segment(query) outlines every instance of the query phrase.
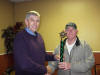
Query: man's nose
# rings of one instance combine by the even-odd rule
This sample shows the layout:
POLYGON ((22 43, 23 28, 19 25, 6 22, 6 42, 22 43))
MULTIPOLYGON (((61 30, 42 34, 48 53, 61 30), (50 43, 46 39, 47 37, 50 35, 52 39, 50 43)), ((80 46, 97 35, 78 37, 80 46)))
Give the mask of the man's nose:
POLYGON ((38 22, 34 21, 34 24, 37 25, 37 23, 38 22))

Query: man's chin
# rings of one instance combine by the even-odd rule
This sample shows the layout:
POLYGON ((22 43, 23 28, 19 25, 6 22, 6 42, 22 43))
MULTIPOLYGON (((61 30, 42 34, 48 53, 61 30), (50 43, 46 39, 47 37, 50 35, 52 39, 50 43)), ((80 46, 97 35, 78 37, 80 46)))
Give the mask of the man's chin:
POLYGON ((33 30, 31 31, 36 32, 38 30, 33 30))

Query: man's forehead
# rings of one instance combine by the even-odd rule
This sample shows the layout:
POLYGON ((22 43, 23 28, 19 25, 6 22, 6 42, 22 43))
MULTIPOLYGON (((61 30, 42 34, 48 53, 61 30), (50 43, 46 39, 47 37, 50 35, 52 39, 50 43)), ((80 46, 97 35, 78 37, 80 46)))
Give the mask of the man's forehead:
POLYGON ((69 26, 65 29, 68 30, 66 29, 71 29, 76 30, 73 26, 69 26))
POLYGON ((31 15, 29 18, 33 19, 36 18, 40 19, 40 17, 35 15, 31 15))

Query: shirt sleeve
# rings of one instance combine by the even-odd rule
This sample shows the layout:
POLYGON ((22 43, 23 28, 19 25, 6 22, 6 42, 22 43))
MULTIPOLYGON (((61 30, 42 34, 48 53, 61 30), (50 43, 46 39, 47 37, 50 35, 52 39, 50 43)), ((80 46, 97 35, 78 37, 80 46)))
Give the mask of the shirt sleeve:
POLYGON ((46 62, 47 61, 56 61, 55 56, 56 55, 45 53, 46 62))

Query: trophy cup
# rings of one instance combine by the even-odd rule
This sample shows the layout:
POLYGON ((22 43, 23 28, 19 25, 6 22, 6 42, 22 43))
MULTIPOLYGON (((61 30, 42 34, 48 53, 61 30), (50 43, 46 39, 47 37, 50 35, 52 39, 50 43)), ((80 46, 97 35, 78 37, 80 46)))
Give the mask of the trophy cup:
POLYGON ((60 43, 60 62, 63 62, 63 58, 64 50, 64 42, 63 38, 64 38, 66 34, 63 30, 60 34, 59 32, 61 40, 60 43))

